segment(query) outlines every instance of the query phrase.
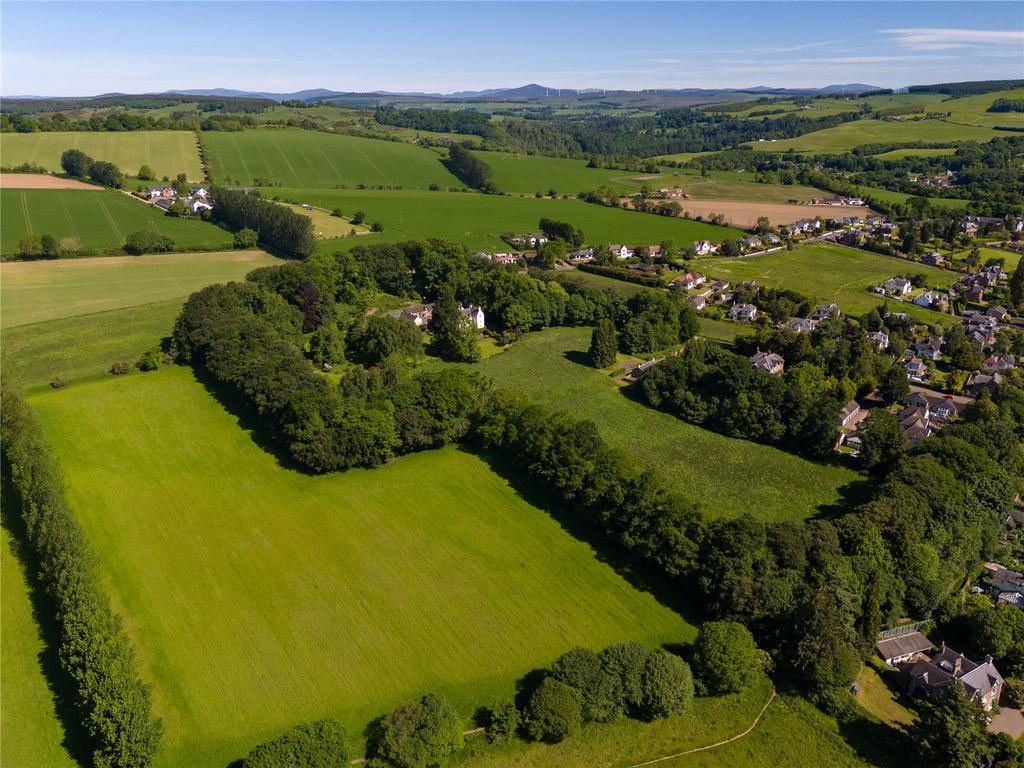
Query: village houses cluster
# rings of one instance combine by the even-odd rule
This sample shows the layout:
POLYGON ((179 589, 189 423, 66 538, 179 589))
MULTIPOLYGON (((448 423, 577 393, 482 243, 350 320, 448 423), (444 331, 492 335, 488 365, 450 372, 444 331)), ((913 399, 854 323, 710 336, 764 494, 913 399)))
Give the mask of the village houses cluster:
POLYGON ((148 201, 166 210, 170 209, 180 198, 189 214, 197 215, 204 211, 213 210, 213 201, 206 188, 200 187, 192 188, 188 194, 180 196, 174 186, 163 185, 165 186, 149 186, 146 193, 148 201))

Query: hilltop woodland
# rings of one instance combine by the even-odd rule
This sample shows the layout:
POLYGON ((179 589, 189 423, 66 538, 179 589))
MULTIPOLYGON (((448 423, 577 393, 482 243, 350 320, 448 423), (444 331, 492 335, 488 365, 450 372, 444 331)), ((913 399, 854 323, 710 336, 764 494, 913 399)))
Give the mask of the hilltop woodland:
MULTIPOLYGON (((402 295, 447 296, 491 306, 499 324, 528 329, 559 322, 591 324, 610 319, 621 339, 648 338, 651 345, 685 341, 682 354, 651 369, 640 387, 648 401, 686 418, 740 436, 798 444, 817 454, 834 444, 833 416, 841 404, 881 376, 881 388, 897 398, 906 378, 887 383, 888 370, 867 346, 864 331, 851 321, 828 323, 812 338, 760 340, 783 344, 797 362, 783 377, 760 377, 738 356, 687 338, 686 311, 670 297, 646 292, 625 301, 588 290, 573 293, 469 256, 459 245, 432 242, 356 248, 349 253, 257 270, 246 283, 212 286, 192 296, 174 328, 173 345, 182 360, 203 369, 237 395, 239 407, 252 408, 268 435, 297 463, 316 472, 379 464, 394 455, 458 442, 500 455, 542 487, 548 496, 643 567, 656 570, 706 607, 711 618, 740 621, 771 654, 779 674, 837 712, 847 711, 848 689, 882 626, 904 615, 956 621, 955 588, 991 553, 1024 476, 1024 391, 1009 384, 970 408, 961 419, 904 454, 902 443, 879 423, 865 439, 867 455, 885 454, 866 502, 834 518, 767 524, 748 517, 724 520, 673 494, 606 444, 595 424, 551 411, 518 392, 497 389, 482 376, 458 368, 409 367, 418 355, 413 338, 394 339, 393 353, 370 368, 354 366, 335 385, 314 370, 302 345, 302 332, 330 338, 331 358, 367 359, 367 348, 390 348, 383 340, 368 345, 363 335, 401 335, 385 325, 371 330, 361 314, 345 314, 343 305, 368 286, 402 295)), ((1024 674, 1020 636, 995 658, 1006 676, 1024 674)), ((967 650, 984 653, 983 640, 967 650)))

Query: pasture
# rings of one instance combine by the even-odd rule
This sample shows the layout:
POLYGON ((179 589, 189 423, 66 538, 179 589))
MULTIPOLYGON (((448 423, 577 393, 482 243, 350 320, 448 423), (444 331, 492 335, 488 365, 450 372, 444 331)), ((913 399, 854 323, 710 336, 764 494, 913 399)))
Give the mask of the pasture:
POLYGON ((280 203, 285 207, 309 218, 313 221, 315 236, 319 239, 330 239, 350 236, 354 229, 355 234, 364 234, 370 230, 364 225, 354 225, 349 218, 334 216, 329 212, 317 208, 309 209, 303 208, 301 204, 280 203))
MULTIPOLYGON (((855 185, 856 193, 865 197, 871 197, 878 201, 890 203, 905 203, 912 195, 896 191, 881 188, 862 185, 855 185)), ((942 208, 953 209, 966 208, 969 201, 965 199, 955 198, 928 197, 929 203, 942 208)), ((926 193, 927 189, 922 188, 922 193, 926 193)))
POLYGON ((227 251, 229 252, 154 254, 138 257, 113 257, 51 261, 13 262, 0 265, 0 303, 3 309, 2 325, 5 330, 17 326, 179 298, 212 283, 241 279, 245 274, 258 267, 279 263, 277 259, 261 251, 227 251))
POLYGON ((135 176, 142 164, 150 166, 158 178, 166 177, 173 178, 183 172, 190 181, 201 181, 203 176, 195 134, 190 131, 144 131, 98 132, 63 132, 3 133, 0 137, 0 152, 5 167, 13 167, 29 162, 56 173, 61 172, 60 159, 62 153, 69 149, 79 149, 94 159, 115 163, 125 175, 135 176))
POLYGON ((113 362, 135 363, 143 352, 160 344, 170 333, 184 301, 184 297, 163 301, 22 325, 0 331, 0 366, 11 379, 25 389, 45 387, 58 376, 67 383, 86 378, 106 377, 113 362))
POLYGON ((748 143, 750 147, 760 151, 783 152, 791 149, 799 153, 842 153, 863 145, 879 143, 898 144, 912 144, 916 142, 932 143, 966 141, 986 142, 998 136, 1006 136, 1011 134, 995 131, 990 128, 971 125, 962 125, 938 119, 907 120, 903 121, 889 120, 860 119, 822 130, 811 132, 795 138, 748 143))
MULTIPOLYGON (((831 194, 813 187, 796 184, 791 185, 760 183, 753 180, 754 173, 732 173, 731 177, 718 176, 714 171, 704 178, 694 173, 688 173, 672 179, 673 184, 677 184, 694 200, 726 200, 747 202, 784 204, 793 202, 802 203, 816 197, 830 197, 831 194)), ((693 201, 681 201, 684 206, 693 201)), ((717 172, 723 174, 728 172, 717 172)))
POLYGON ((749 514, 766 521, 804 519, 843 503, 843 495, 861 480, 858 472, 836 465, 812 462, 776 448, 720 435, 643 405, 627 396, 610 377, 585 362, 591 334, 591 328, 555 328, 529 334, 503 352, 473 366, 503 386, 520 388, 552 408, 595 421, 606 441, 633 456, 640 465, 652 468, 656 476, 672 490, 705 507, 709 515, 727 517, 749 514))
MULTIPOLYGON (((40 768, 71 768, 76 765, 63 747, 64 732, 56 714, 53 696, 44 677, 39 658, 44 646, 33 613, 28 584, 21 562, 15 554, 15 542, 5 526, 0 531, 0 644, 4 650, 0 657, 0 730, 4 734, 0 744, 0 764, 7 766, 36 766, 40 768)), ((8 508, 4 514, 13 514, 8 508)))
POLYGON ((478 151, 473 153, 490 166, 492 173, 491 181, 503 192, 534 194, 539 191, 546 195, 552 187, 559 194, 574 195, 581 191, 591 191, 602 185, 629 193, 639 191, 644 183, 654 186, 666 183, 670 178, 617 169, 589 168, 585 161, 561 158, 487 151, 478 151))
POLYGON ((329 210, 340 208, 347 214, 358 209, 366 212, 366 222, 382 222, 385 232, 352 239, 324 242, 321 247, 327 248, 372 242, 394 242, 435 237, 455 240, 475 249, 506 250, 510 247, 499 238, 504 232, 536 232, 540 219, 545 217, 569 222, 582 229, 589 244, 613 243, 653 244, 669 238, 679 244, 688 244, 697 239, 707 239, 715 242, 743 235, 739 230, 678 218, 657 216, 590 204, 572 199, 538 199, 525 197, 405 190, 398 191, 268 188, 261 191, 267 196, 310 203, 329 210))
POLYGON ((1006 126, 1024 129, 1024 114, 1011 112, 986 112, 996 99, 1003 98, 1020 100, 1024 98, 1024 88, 1010 90, 981 94, 943 101, 937 108, 950 113, 949 120, 953 122, 973 125, 993 127, 998 126, 1006 126))
POLYGON ((461 188, 465 185, 445 168, 439 152, 398 141, 388 141, 314 131, 269 128, 232 132, 208 132, 203 134, 211 175, 216 183, 232 186, 257 186, 261 183, 278 182, 291 187, 349 187, 382 185, 426 189, 433 183, 445 188, 461 188))
MULTIPOLYGON (((586 725, 581 732, 556 745, 514 742, 506 747, 481 749, 457 762, 460 768, 563 768, 567 766, 630 766, 643 761, 654 760, 686 750, 719 742, 741 733, 754 722, 768 697, 769 686, 765 683, 744 694, 721 697, 696 697, 691 710, 650 724, 622 718, 611 723, 586 725)), ((658 763, 669 768, 760 768, 767 765, 784 765, 788 768, 865 768, 869 765, 883 764, 862 756, 840 733, 836 721, 794 696, 780 696, 774 700, 750 734, 730 744, 658 763)), ((866 749, 871 758, 880 757, 884 747, 858 743, 858 749, 866 749)))
MULTIPOLYGON (((916 263, 832 244, 812 244, 759 256, 741 258, 715 257, 700 260, 700 270, 711 277, 725 279, 735 284, 744 280, 755 280, 762 286, 792 289, 821 303, 837 302, 845 313, 857 315, 883 304, 884 298, 869 292, 869 288, 897 275, 924 275, 929 287, 946 288, 952 283, 956 275, 916 263)), ((889 300, 894 310, 905 311, 921 322, 948 323, 952 317, 906 303, 889 300)))
POLYGON ((380 468, 313 477, 282 468, 195 379, 190 368, 172 367, 153 373, 86 383, 29 397, 63 467, 69 495, 136 648, 142 675, 154 684, 154 707, 167 729, 155 766, 223 766, 297 722, 328 716, 340 718, 358 743, 366 722, 401 702, 431 690, 449 697, 467 719, 477 705, 512 695, 514 680, 577 644, 595 647, 630 639, 650 644, 691 640, 695 630, 676 613, 632 586, 545 512, 532 506, 482 459, 455 447, 408 456, 380 468))
POLYGON ((907 148, 894 150, 871 156, 879 160, 896 160, 908 157, 935 157, 950 156, 954 155, 956 150, 953 146, 948 148, 907 148))
POLYGON ((120 252, 127 235, 137 230, 150 230, 170 237, 177 246, 194 247, 231 246, 232 234, 214 225, 196 218, 179 218, 168 216, 159 208, 112 190, 103 191, 2 188, 0 192, 0 209, 4 210, 0 224, 0 254, 16 253, 19 239, 25 236, 49 234, 58 239, 75 243, 75 249, 87 253, 120 252))

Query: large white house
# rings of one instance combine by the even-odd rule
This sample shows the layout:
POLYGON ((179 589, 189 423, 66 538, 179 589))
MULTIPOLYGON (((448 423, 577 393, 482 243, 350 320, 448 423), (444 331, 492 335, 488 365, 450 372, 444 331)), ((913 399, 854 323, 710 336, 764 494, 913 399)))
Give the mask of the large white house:
POLYGON ((485 314, 481 307, 473 304, 468 307, 459 307, 460 313, 466 321, 468 325, 477 329, 483 329, 485 326, 485 314))

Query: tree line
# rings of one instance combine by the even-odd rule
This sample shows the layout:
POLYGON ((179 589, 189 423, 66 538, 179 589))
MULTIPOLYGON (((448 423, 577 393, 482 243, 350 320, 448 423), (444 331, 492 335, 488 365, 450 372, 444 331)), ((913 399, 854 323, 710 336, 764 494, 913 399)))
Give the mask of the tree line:
POLYGON ((439 110, 418 108, 400 109, 389 106, 377 108, 374 112, 374 120, 381 124, 437 132, 443 132, 478 135, 482 137, 488 135, 490 120, 489 115, 469 110, 439 110))
POLYGON ((144 768, 155 754, 163 732, 163 724, 152 712, 150 688, 139 677, 134 651, 113 609, 95 565, 95 556, 65 497, 60 470, 31 411, 21 396, 5 383, 0 394, 4 484, 12 489, 11 508, 19 517, 20 529, 36 570, 33 575, 57 627, 57 658, 62 673, 71 681, 73 694, 71 703, 89 740, 92 763, 99 768, 144 768))
POLYGON ((458 143, 454 143, 449 146, 449 155, 447 163, 449 170, 462 181, 469 186, 484 191, 496 191, 490 182, 491 170, 489 166, 464 146, 458 143))
POLYGON ((214 186, 210 193, 217 202, 210 214, 212 220, 221 223, 235 230, 249 229, 255 232, 259 241, 268 247, 288 257, 300 259, 308 256, 313 252, 315 245, 314 227, 311 219, 281 205, 262 199, 256 194, 214 186))

